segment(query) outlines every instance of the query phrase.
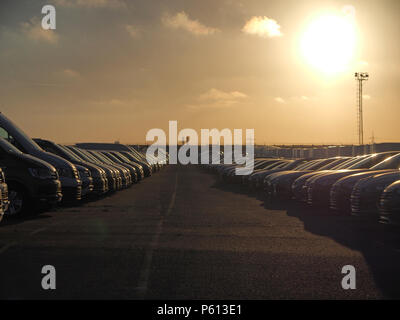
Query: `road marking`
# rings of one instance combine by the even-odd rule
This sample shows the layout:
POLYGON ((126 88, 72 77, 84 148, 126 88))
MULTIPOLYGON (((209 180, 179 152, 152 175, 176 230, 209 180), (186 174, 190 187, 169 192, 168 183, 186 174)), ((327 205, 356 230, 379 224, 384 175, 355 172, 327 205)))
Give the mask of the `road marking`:
POLYGON ((0 250, 0 254, 4 253, 6 251, 10 248, 18 244, 18 242, 11 242, 3 246, 0 250))
POLYGON ((165 214, 161 216, 161 218, 156 227, 156 230, 149 247, 145 253, 144 261, 141 270, 137 287, 134 290, 138 293, 140 297, 144 297, 148 289, 148 284, 150 276, 151 267, 154 253, 154 251, 158 246, 159 241, 165 219, 170 213, 175 204, 177 187, 177 172, 175 175, 175 182, 174 189, 169 205, 165 214))
POLYGON ((38 229, 37 229, 31 232, 30 235, 34 235, 47 229, 48 228, 40 228, 38 229))

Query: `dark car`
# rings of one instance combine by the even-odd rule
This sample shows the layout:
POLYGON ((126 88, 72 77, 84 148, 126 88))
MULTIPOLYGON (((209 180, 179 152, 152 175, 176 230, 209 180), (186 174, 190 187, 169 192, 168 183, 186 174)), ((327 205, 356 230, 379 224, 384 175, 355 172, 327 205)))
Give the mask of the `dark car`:
POLYGON ((82 182, 82 198, 85 198, 89 196, 94 190, 94 182, 93 184, 94 179, 92 178, 90 170, 86 167, 79 165, 75 164, 76 167, 79 173, 80 178, 82 182))
POLYGON ((123 163, 132 166, 136 169, 137 177, 138 181, 142 180, 144 177, 144 171, 142 165, 141 165, 138 163, 130 160, 121 153, 119 152, 114 151, 110 151, 111 154, 113 155, 123 163))
MULTIPOLYGON (((398 153, 399 152, 384 152, 382 153, 373 154, 367 157, 344 170, 337 170, 337 172, 327 173, 310 179, 311 181, 308 186, 307 193, 308 197, 307 202, 309 205, 318 206, 324 206, 329 207, 330 203, 330 192, 333 185, 336 182, 340 179, 354 174, 366 171, 373 168, 374 166, 388 158, 398 153)), ((348 198, 350 200, 351 189, 348 198)), ((387 167, 380 169, 388 169, 387 167)))
POLYGON ((306 173, 299 177, 293 182, 291 187, 292 189, 293 198, 298 201, 303 202, 307 202, 307 189, 308 187, 307 182, 311 177, 326 173, 329 170, 338 170, 351 165, 352 161, 348 161, 352 158, 339 158, 326 165, 322 167, 317 171, 306 173))
POLYGON ((389 157, 380 163, 372 167, 368 170, 352 175, 347 176, 340 179, 336 182, 333 185, 330 192, 330 209, 343 212, 351 212, 351 205, 350 203, 352 190, 358 181, 364 178, 388 171, 398 171, 400 167, 400 152, 399 154, 389 157))
POLYGON ((86 150, 78 149, 82 152, 88 157, 90 157, 95 161, 104 165, 109 166, 117 170, 120 178, 120 189, 129 187, 131 184, 131 176, 128 169, 123 166, 122 166, 111 161, 110 159, 99 152, 94 150, 86 150))
POLYGON ((152 157, 148 157, 140 152, 134 149, 133 147, 121 144, 115 143, 77 143, 76 146, 87 150, 95 150, 100 151, 104 150, 111 151, 127 152, 132 155, 140 161, 146 164, 150 167, 152 172, 158 171, 161 166, 165 163, 165 160, 163 164, 157 163, 157 160, 152 157))
POLYGON ((304 167, 306 164, 307 160, 303 159, 299 159, 287 162, 285 161, 280 161, 260 170, 256 170, 253 174, 250 175, 248 183, 251 189, 263 189, 263 182, 265 177, 273 173, 289 170, 293 170, 304 167))
POLYGON ((380 203, 380 210, 379 208, 380 220, 378 220, 382 223, 398 226, 400 225, 400 180, 393 183, 386 188, 384 190, 381 196, 380 203))
POLYGON ((136 167, 132 165, 125 163, 122 161, 117 157, 115 155, 108 151, 100 151, 100 153, 109 159, 113 164, 121 166, 129 170, 130 175, 131 179, 131 183, 136 183, 138 180, 138 175, 136 167))
POLYGON ((5 180, 4 170, 0 169, 0 222, 1 222, 6 211, 7 211, 9 207, 8 190, 8 186, 5 180))
POLYGON ((108 181, 104 170, 97 166, 87 162, 79 158, 73 153, 68 149, 63 146, 48 140, 40 139, 34 139, 37 144, 41 147, 48 152, 55 154, 75 164, 78 170, 79 167, 88 169, 90 172, 90 178, 86 179, 84 178, 89 175, 87 174, 86 170, 82 169, 82 195, 86 197, 89 193, 93 192, 94 195, 102 195, 108 191, 108 181), (93 186, 91 189, 91 183, 93 186))
POLYGON ((5 215, 16 216, 22 215, 31 211, 32 214, 40 209, 49 207, 62 200, 61 184, 56 169, 48 163, 30 155, 23 153, 4 139, 0 138, 0 165, 4 170, 8 187, 8 196, 10 203, 5 215))
POLYGON ((106 175, 109 185, 109 191, 114 191, 122 189, 122 175, 119 169, 115 167, 100 161, 82 149, 72 146, 63 146, 76 155, 79 158, 94 165, 101 167, 106 173, 106 175))
POLYGON ((371 176, 366 177, 358 181, 353 188, 351 195, 351 211, 352 215, 359 216, 376 217, 378 213, 379 208, 380 198, 384 189, 395 181, 400 180, 400 171, 398 170, 394 172, 383 173, 371 176))
POLYGON ((50 164, 56 168, 62 187, 64 198, 69 198, 69 200, 74 200, 81 198, 82 181, 79 178, 79 173, 75 166, 70 162, 56 155, 45 151, 35 142, 13 123, 0 112, 0 136, 8 141, 21 151, 25 153, 29 154, 50 164))
POLYGON ((145 162, 141 159, 133 154, 133 153, 126 151, 120 151, 118 152, 129 159, 129 160, 138 164, 143 168, 144 173, 144 177, 148 177, 151 176, 152 172, 151 166, 146 162, 145 162))
POLYGON ((324 167, 328 164, 336 160, 336 158, 330 158, 328 159, 319 159, 312 161, 300 170, 291 170, 274 173, 269 175, 265 177, 263 183, 265 194, 268 199, 292 199, 292 190, 291 186, 296 179, 306 173, 319 170, 324 167))
MULTIPOLYGON (((245 166, 241 164, 235 164, 234 166, 228 167, 223 170, 221 176, 224 181, 231 183, 241 183, 242 181, 242 175, 236 175, 236 168, 240 168, 245 166)), ((276 159, 270 160, 272 159, 255 159, 253 163, 253 171, 265 168, 271 165, 271 163, 277 162, 274 160, 276 159)), ((283 162, 287 163, 291 161, 292 160, 280 160, 283 162)), ((248 162, 247 166, 251 165, 252 163, 248 162)))

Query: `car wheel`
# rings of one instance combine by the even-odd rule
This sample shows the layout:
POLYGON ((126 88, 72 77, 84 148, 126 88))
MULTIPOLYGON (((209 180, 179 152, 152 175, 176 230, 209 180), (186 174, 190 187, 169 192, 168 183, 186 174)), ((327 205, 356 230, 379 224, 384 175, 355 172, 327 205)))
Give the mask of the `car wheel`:
POLYGON ((27 208, 28 202, 28 198, 27 194, 22 188, 14 186, 10 186, 9 193, 9 200, 10 202, 9 207, 5 214, 11 217, 11 216, 16 217, 21 215, 24 214, 27 208))

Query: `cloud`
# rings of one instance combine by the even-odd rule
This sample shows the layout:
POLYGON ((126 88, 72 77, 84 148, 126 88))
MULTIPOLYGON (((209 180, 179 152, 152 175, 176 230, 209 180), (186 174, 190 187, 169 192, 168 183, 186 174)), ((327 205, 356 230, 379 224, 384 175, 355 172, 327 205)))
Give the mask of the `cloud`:
POLYGON ((357 62, 358 67, 366 67, 370 64, 366 61, 361 60, 357 62))
POLYGON ((126 30, 132 38, 136 38, 140 35, 140 31, 135 26, 131 25, 126 25, 125 28, 126 30))
POLYGON ((126 7, 125 2, 124 2, 120 0, 53 0, 53 1, 56 6, 69 7, 77 7, 98 8, 122 8, 126 7))
POLYGON ((208 27, 202 24, 196 20, 191 20, 186 13, 182 11, 173 16, 166 13, 162 18, 163 24, 168 27, 174 29, 182 29, 193 34, 198 35, 210 35, 215 33, 219 31, 219 29, 215 28, 208 27))
POLYGON ((274 100, 279 103, 281 104, 285 104, 286 102, 283 98, 279 97, 275 97, 274 100))
POLYGON ((189 109, 196 110, 206 108, 223 108, 230 107, 239 103, 248 96, 242 92, 236 91, 227 92, 213 88, 197 97, 198 103, 189 105, 188 106, 189 109))
POLYGON ((71 78, 75 78, 80 77, 79 71, 78 73, 77 71, 70 69, 64 69, 62 72, 64 76, 71 78))
POLYGON ((55 44, 57 43, 59 38, 57 34, 54 30, 47 30, 43 29, 41 25, 41 21, 36 17, 33 17, 29 22, 25 22, 21 23, 21 27, 22 33, 26 35, 29 38, 35 41, 45 42, 55 44))
POLYGON ((264 17, 259 16, 255 16, 248 20, 242 29, 242 32, 252 35, 254 35, 265 38, 270 37, 279 37, 283 35, 280 30, 280 25, 274 20, 264 16, 264 17))

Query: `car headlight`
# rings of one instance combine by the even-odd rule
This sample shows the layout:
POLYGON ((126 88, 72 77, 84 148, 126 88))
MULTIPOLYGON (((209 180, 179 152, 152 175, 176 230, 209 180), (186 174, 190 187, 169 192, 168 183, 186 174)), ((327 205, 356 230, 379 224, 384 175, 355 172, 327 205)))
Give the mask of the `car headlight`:
POLYGON ((86 169, 87 170, 79 170, 80 179, 81 178, 87 177, 85 178, 87 178, 91 176, 90 171, 86 169))
POLYGON ((66 168, 56 168, 59 176, 61 177, 68 178, 74 178, 75 176, 72 169, 66 168))
POLYGON ((41 179, 56 179, 58 178, 57 173, 50 170, 46 168, 28 168, 29 172, 33 177, 41 179))

